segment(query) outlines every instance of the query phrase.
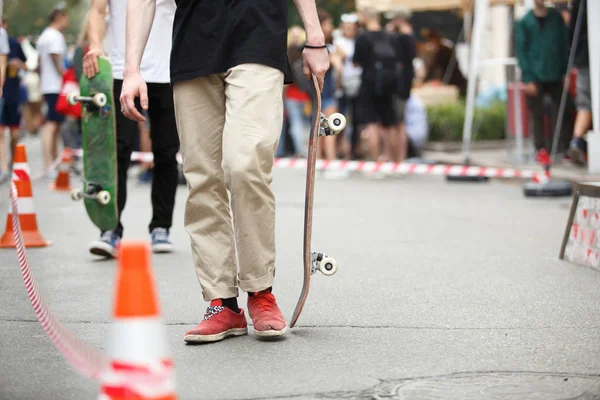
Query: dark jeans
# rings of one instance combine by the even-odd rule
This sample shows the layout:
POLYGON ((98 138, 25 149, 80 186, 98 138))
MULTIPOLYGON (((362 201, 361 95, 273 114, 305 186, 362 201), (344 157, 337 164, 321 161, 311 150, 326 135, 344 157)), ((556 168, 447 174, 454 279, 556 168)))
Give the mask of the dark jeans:
MULTIPOLYGON (((154 158, 154 165, 152 177, 151 198, 153 211, 149 231, 158 227, 169 229, 172 224, 172 219, 178 182, 178 167, 176 156, 180 146, 175 117, 172 90, 170 84, 148 83, 148 95, 149 105, 148 112, 150 123, 150 133, 154 158)), ((119 223, 115 232, 120 238, 123 234, 123 228, 120 218, 125 207, 127 192, 127 174, 130 164, 131 154, 139 137, 138 122, 130 120, 120 112, 119 98, 121 93, 122 81, 114 79, 114 93, 116 116, 117 135, 118 197, 119 223)), ((139 99, 135 102, 140 111, 139 99)))
MULTIPOLYGON (((536 96, 527 96, 527 103, 531 116, 530 122, 533 132, 535 146, 536 150, 544 149, 551 151, 552 142, 553 138, 546 138, 544 130, 544 98, 547 94, 552 104, 551 120, 552 134, 553 136, 556 125, 563 88, 563 82, 544 82, 542 83, 537 83, 538 92, 536 96)), ((558 153, 564 153, 568 148, 573 126, 573 102, 568 96, 558 143, 558 153)))

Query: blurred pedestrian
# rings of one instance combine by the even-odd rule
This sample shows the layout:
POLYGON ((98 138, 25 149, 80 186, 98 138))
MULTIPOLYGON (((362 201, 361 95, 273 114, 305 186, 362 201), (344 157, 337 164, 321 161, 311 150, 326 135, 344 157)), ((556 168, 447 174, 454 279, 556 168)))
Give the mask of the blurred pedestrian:
MULTIPOLYGON (((12 168, 12 160, 17 143, 18 143, 22 116, 21 111, 21 72, 26 70, 26 64, 27 59, 22 49, 20 44, 15 37, 9 37, 9 44, 8 65, 5 82, 2 91, 2 104, 0 120, 0 183, 7 181, 10 177, 10 171, 12 168), (10 149, 6 147, 5 130, 7 127, 10 132, 10 149)), ((2 28, 8 33, 9 28, 7 20, 5 16, 2 20, 2 28)))
MULTIPOLYGON (((550 150, 550 144, 545 136, 544 127, 544 99, 547 94, 554 109, 552 113, 552 127, 556 126, 558 110, 564 88, 564 79, 566 74, 569 54, 568 31, 561 14, 553 8, 546 7, 544 0, 535 0, 535 7, 525 14, 521 20, 517 21, 515 33, 517 59, 522 73, 522 80, 525 84, 525 92, 533 129, 534 142, 538 161, 546 160, 550 150)), ((558 153, 566 152, 569 143, 573 124, 572 114, 567 108, 560 131, 558 153)))
POLYGON ((348 124, 344 131, 342 138, 348 148, 343 151, 345 157, 356 158, 358 153, 357 147, 359 136, 356 113, 357 99, 361 84, 362 68, 353 63, 356 42, 356 38, 359 29, 358 22, 358 18, 356 14, 343 14, 341 17, 341 27, 342 35, 335 39, 334 44, 343 58, 343 69, 341 77, 341 85, 343 96, 339 102, 339 112, 343 114, 347 117, 348 124))
MULTIPOLYGON (((299 40, 289 44, 287 53, 294 78, 294 83, 284 86, 284 104, 289 124, 289 135, 292 140, 294 151, 296 157, 304 158, 307 156, 310 121, 306 114, 307 106, 310 106, 310 94, 313 90, 312 83, 303 75, 302 48, 304 44, 304 40, 299 40)), ((281 146, 285 146, 285 137, 281 137, 283 142, 281 146)))
POLYGON ((56 111, 57 100, 62 87, 63 75, 66 70, 64 60, 67 49, 65 38, 62 32, 67 29, 69 22, 69 17, 64 9, 54 9, 50 15, 50 24, 41 34, 36 44, 36 49, 39 55, 39 63, 41 91, 44 97, 47 107, 46 121, 42 129, 42 145, 45 176, 53 179, 57 172, 50 169, 53 162, 58 156, 58 142, 61 126, 64 121, 65 117, 56 111))
POLYGON ((7 31, 2 27, 0 27, 0 97, 2 97, 2 88, 3 88, 6 76, 6 72, 8 56, 10 50, 7 31))
POLYGON ((591 89, 589 59, 587 12, 587 0, 574 0, 572 8, 570 22, 570 43, 574 39, 575 33, 575 27, 580 10, 582 11, 579 35, 576 41, 576 50, 574 61, 574 67, 577 68, 576 99, 577 114, 574 125, 573 137, 569 147, 568 153, 574 163, 581 165, 586 165, 587 161, 587 143, 584 138, 585 134, 589 131, 592 125, 591 96, 591 89))
POLYGON ((359 123, 364 124, 364 128, 361 134, 361 140, 366 151, 366 157, 371 160, 379 160, 381 155, 392 154, 396 160, 405 160, 407 142, 401 143, 395 139, 400 139, 399 121, 395 103, 398 93, 402 90, 403 82, 402 59, 397 41, 393 34, 382 29, 380 15, 376 10, 368 9, 363 11, 363 16, 365 23, 365 31, 358 35, 353 61, 363 69, 361 84, 358 101, 358 111, 359 123), (392 149, 386 148, 382 150, 383 141, 396 147, 392 149))
MULTIPOLYGON (((330 65, 331 67, 325 75, 323 89, 321 94, 322 106, 322 112, 327 118, 338 111, 338 103, 335 95, 337 83, 341 80, 341 75, 343 68, 342 59, 336 47, 333 43, 333 34, 334 26, 332 16, 326 11, 322 9, 318 9, 318 16, 328 49, 330 65)), ((334 161, 337 157, 337 135, 319 137, 318 157, 329 161, 334 161)), ((342 177, 348 172, 344 170, 326 170, 323 175, 325 178, 333 178, 342 177)))

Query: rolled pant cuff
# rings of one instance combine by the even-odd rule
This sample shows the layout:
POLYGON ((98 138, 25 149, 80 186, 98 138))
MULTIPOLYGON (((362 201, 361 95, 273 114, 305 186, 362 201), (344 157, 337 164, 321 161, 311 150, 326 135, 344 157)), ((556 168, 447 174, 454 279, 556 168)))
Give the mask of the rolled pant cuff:
POLYGON ((259 278, 252 280, 246 280, 246 281, 239 279, 239 285, 240 289, 245 292, 258 292, 266 289, 272 287, 275 273, 275 269, 273 269, 265 275, 259 278))
POLYGON ((203 288, 203 296, 205 301, 211 301, 215 299, 224 298, 233 298, 239 296, 239 292, 238 288, 234 286, 235 287, 221 287, 203 288))

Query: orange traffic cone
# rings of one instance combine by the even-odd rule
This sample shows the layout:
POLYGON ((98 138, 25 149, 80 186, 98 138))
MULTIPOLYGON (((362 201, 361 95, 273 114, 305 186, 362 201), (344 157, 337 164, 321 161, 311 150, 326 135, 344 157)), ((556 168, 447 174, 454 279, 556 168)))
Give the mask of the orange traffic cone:
POLYGON ((53 184, 51 184, 51 189, 58 191, 71 191, 70 180, 70 175, 69 170, 72 160, 71 149, 65 148, 62 154, 61 162, 58 168, 58 174, 53 184))
MULTIPOLYGON (((30 172, 27 160, 25 144, 17 144, 15 151, 13 168, 12 181, 16 186, 18 194, 18 201, 17 206, 19 213, 19 220, 25 247, 44 247, 50 245, 50 241, 45 240, 39 231, 37 223, 37 219, 34 207, 32 189, 30 177, 30 172)), ((10 200, 5 232, 0 239, 0 247, 4 248, 15 247, 12 219, 12 203, 10 200)))
POLYGON ((99 400, 176 400, 175 390, 174 367, 168 353, 166 333, 162 320, 150 265, 150 253, 148 244, 144 242, 121 242, 118 255, 119 265, 116 283, 116 295, 113 316, 114 320, 108 333, 107 350, 110 365, 101 377, 102 388, 99 400))

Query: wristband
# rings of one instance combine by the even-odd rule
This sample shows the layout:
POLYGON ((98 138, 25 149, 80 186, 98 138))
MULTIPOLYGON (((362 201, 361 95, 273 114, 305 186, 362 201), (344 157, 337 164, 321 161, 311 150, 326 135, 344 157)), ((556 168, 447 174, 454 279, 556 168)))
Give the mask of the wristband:
POLYGON ((328 47, 327 44, 321 45, 316 46, 312 45, 305 44, 304 47, 310 49, 323 49, 328 47))

